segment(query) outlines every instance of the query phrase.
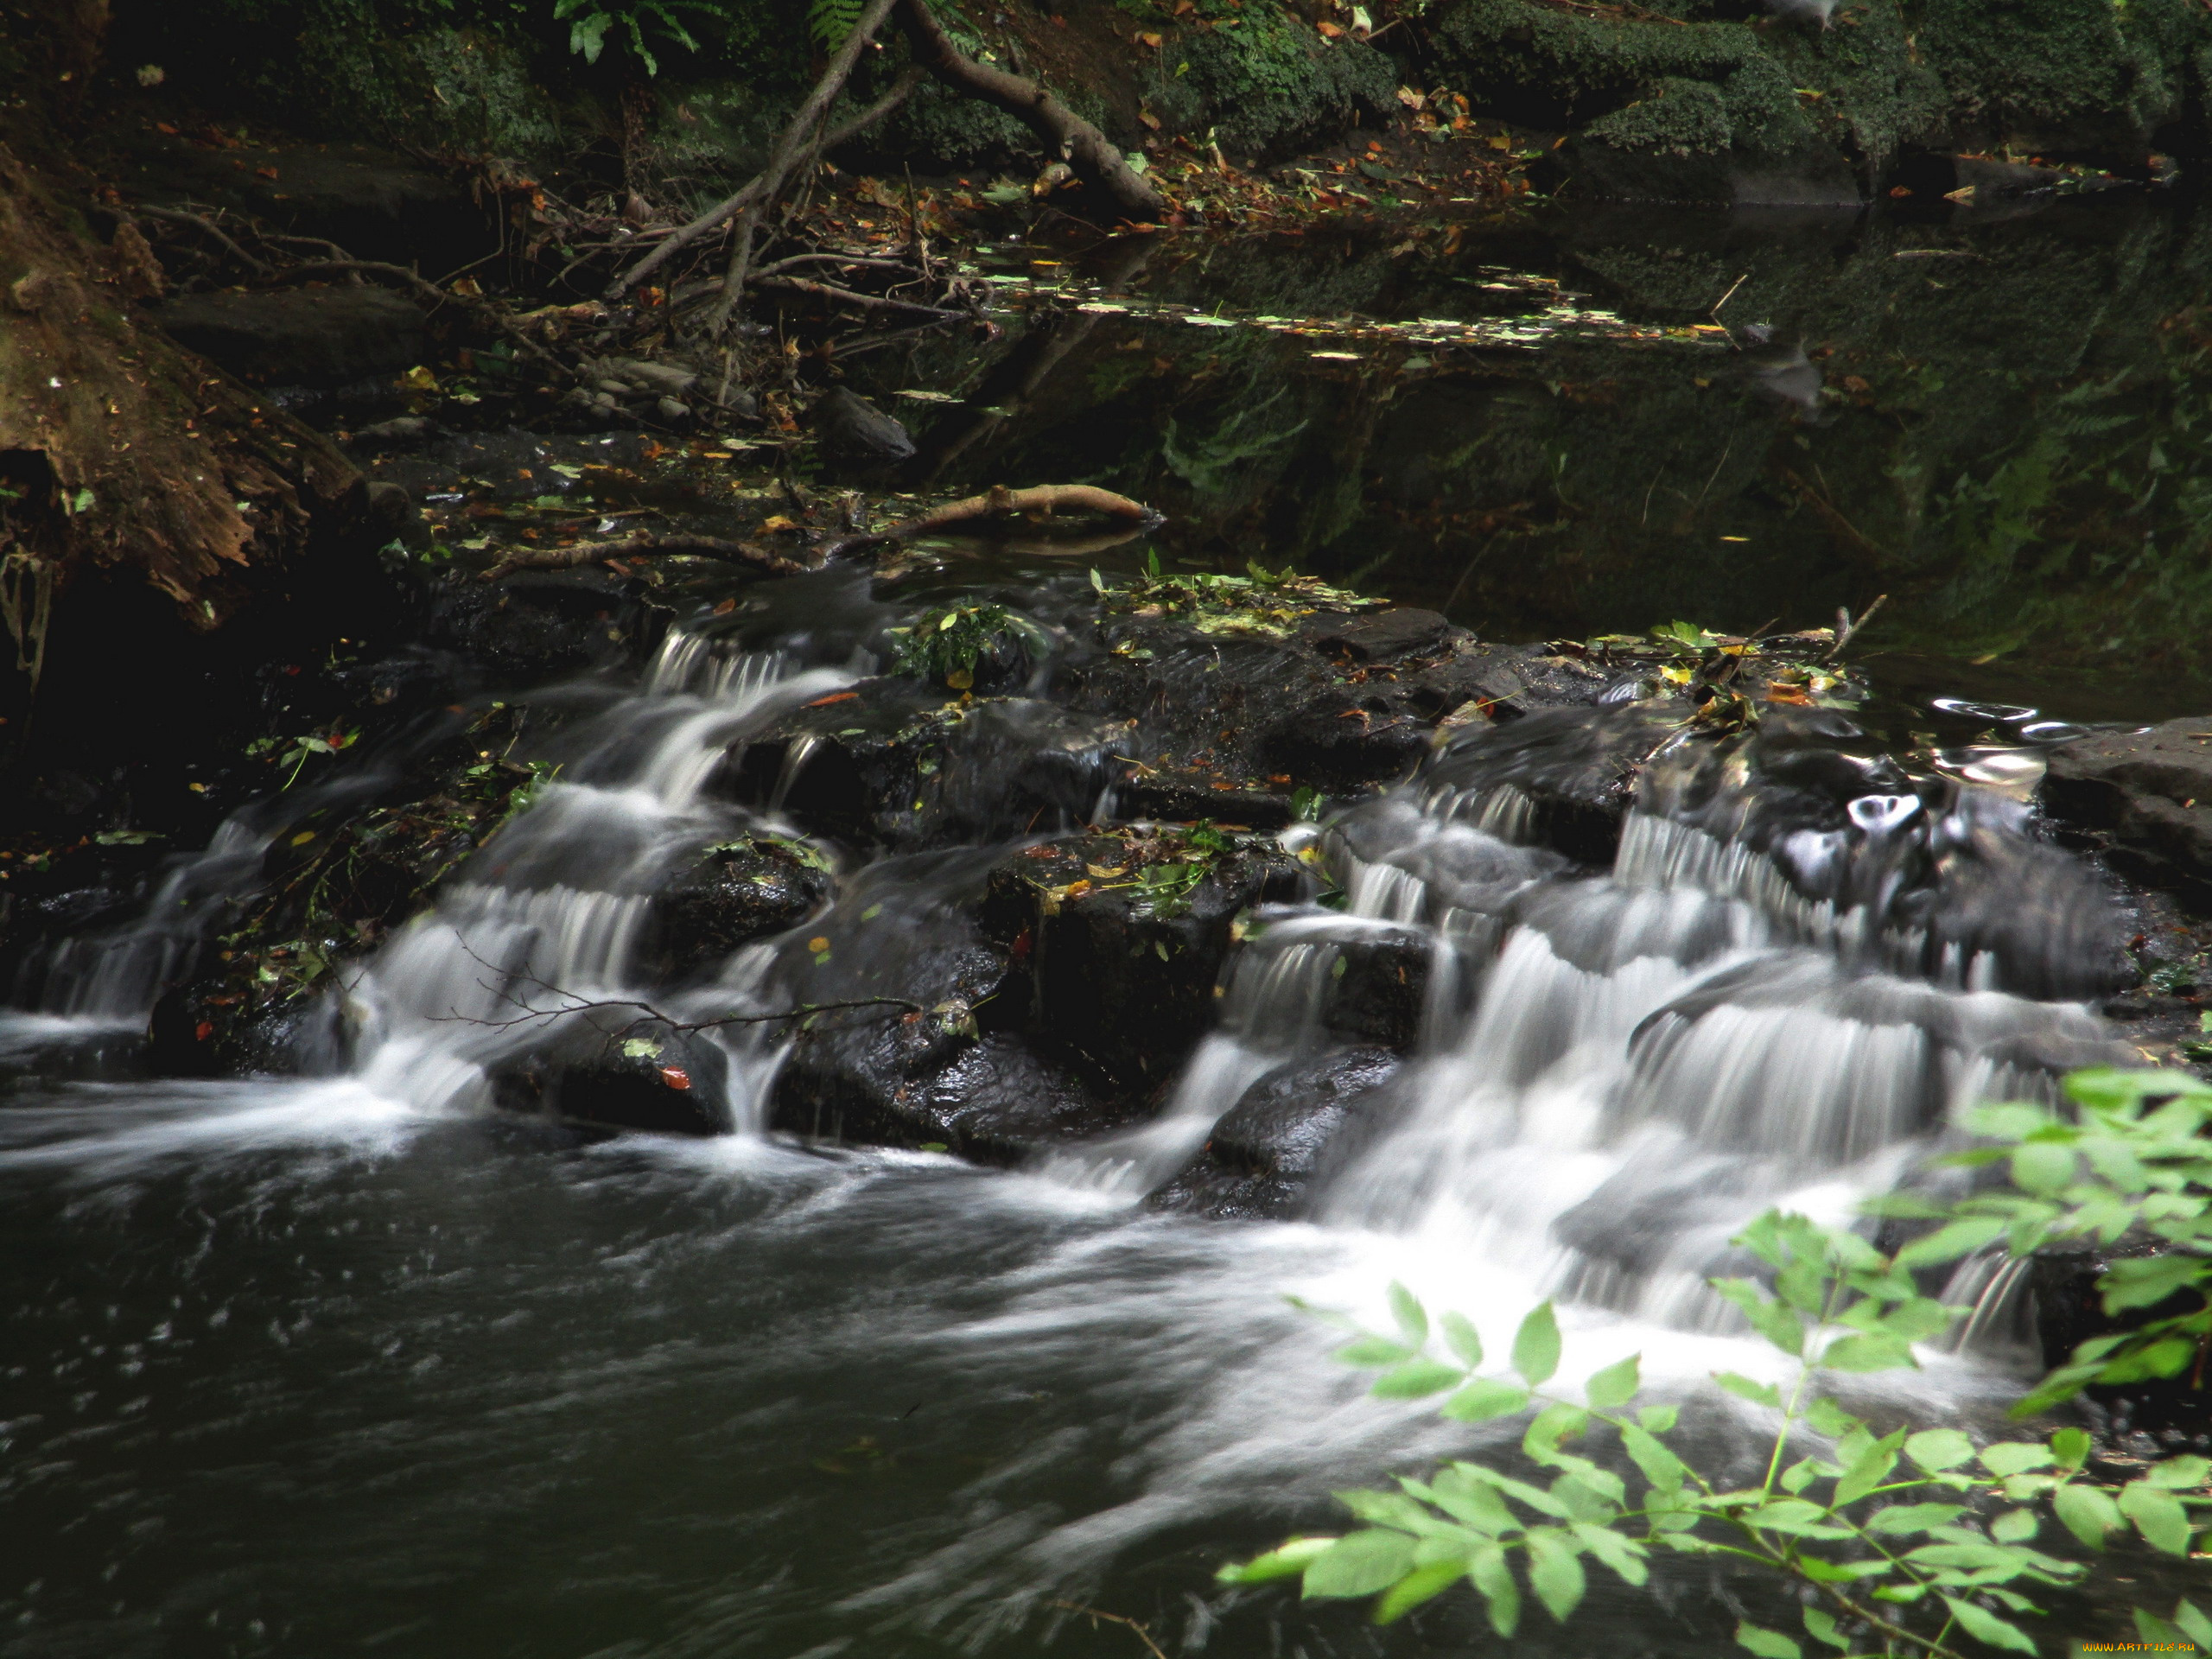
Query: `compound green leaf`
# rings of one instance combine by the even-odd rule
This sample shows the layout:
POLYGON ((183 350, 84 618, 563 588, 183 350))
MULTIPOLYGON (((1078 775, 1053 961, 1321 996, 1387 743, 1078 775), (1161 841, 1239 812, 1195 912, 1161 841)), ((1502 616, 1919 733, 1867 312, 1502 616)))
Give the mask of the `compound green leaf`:
POLYGON ((1905 1454, 1923 1470, 1934 1473, 1964 1464, 1976 1455, 1973 1443, 1965 1433, 1953 1429, 1933 1429, 1913 1434, 1904 1443, 1905 1454))
POLYGON ((1970 1636, 1991 1646, 2034 1656, 2037 1652, 2035 1643, 2014 1624, 1963 1599, 1947 1596, 1941 1598, 1960 1624, 1970 1636))
POLYGON ((1548 1529, 1533 1530, 1527 1536, 1529 1581, 1532 1589, 1555 1620, 1563 1624, 1586 1594, 1586 1578, 1575 1548, 1567 1535, 1548 1529))
POLYGON ((1498 1378, 1477 1377, 1458 1391, 1439 1408, 1442 1415, 1459 1421, 1481 1421, 1511 1414, 1524 1409, 1529 1402, 1529 1389, 1498 1378))
POLYGON ((1374 1615, 1376 1624, 1387 1624, 1452 1586, 1466 1574, 1467 1564, 1463 1560, 1448 1560, 1416 1567, 1389 1590, 1378 1601, 1374 1615))
POLYGON ((1414 1539, 1394 1530, 1367 1529, 1343 1536, 1305 1568, 1303 1594, 1309 1599, 1360 1597, 1381 1592, 1394 1585, 1414 1569, 1414 1539))
POLYGON ((1802 1649, 1796 1641, 1781 1633, 1739 1621, 1735 1632, 1736 1643, 1762 1659, 1801 1659, 1802 1649))
POLYGON ((1561 1350, 1560 1338, 1552 1304, 1548 1300, 1541 1303, 1525 1318, 1515 1338, 1512 1351, 1512 1365, 1531 1387, 1539 1386, 1556 1373, 1561 1350))
POLYGON ((1586 1393, 1590 1407, 1598 1409, 1609 1409, 1628 1403, 1640 1389, 1640 1356, 1631 1356, 1592 1375, 1586 1384, 1586 1393))

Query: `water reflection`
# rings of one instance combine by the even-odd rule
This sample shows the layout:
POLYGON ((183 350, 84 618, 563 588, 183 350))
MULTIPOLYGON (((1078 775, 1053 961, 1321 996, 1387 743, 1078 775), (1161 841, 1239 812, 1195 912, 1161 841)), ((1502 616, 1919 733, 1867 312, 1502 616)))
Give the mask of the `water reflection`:
POLYGON ((1126 238, 1027 295, 1014 283, 998 340, 930 339, 854 365, 880 388, 937 387, 963 403, 919 408, 911 482, 950 487, 1081 478, 1108 483, 1171 512, 1166 550, 1229 568, 1288 562, 1440 609, 1493 638, 1584 637, 1683 615, 1719 629, 1815 626, 1891 594, 1866 644, 1954 663, 1947 693, 1967 699, 2012 664, 2139 705, 2212 695, 2212 381, 2198 317, 2211 247, 2201 220, 2152 195, 2115 194, 1997 221, 1781 210, 1751 213, 1591 208, 1473 223, 1230 239, 1126 238), (1764 338, 1711 321, 1724 297, 1728 318, 1760 319, 1764 338))

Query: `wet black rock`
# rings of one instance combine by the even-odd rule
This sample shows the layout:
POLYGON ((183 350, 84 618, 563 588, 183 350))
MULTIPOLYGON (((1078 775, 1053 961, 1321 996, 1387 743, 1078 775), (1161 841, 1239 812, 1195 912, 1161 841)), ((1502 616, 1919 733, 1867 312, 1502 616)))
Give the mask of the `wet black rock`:
POLYGON ((912 679, 882 677, 790 712, 734 750, 717 788, 743 803, 775 805, 810 832, 858 844, 906 849, 1002 838, 1030 830, 1055 830, 1092 818, 1109 785, 1126 770, 1115 758, 1127 727, 1027 698, 957 698, 912 679))
POLYGON ((185 1077, 289 1076, 323 1071, 337 1064, 340 1043, 334 1007, 319 995, 281 994, 263 1001, 232 979, 215 977, 168 988, 156 1003, 148 1024, 148 1063, 156 1073, 185 1077))
POLYGON ((1306 637, 1325 655, 1346 657, 1353 664, 1393 664, 1439 652, 1460 632, 1439 613, 1413 607, 1394 607, 1370 612, 1332 617, 1308 631, 1306 637))
POLYGON ((651 982, 662 983, 688 978, 720 964, 741 945, 798 925, 823 904, 832 882, 825 861, 806 844, 766 836, 754 836, 711 847, 655 895, 636 964, 651 982))
POLYGON ((727 1134, 734 1128, 728 1103, 729 1072, 727 1057, 710 1038, 646 1016, 626 1021, 620 1010, 603 1010, 584 1017, 544 1047, 496 1070, 492 1077, 493 1099, 499 1108, 591 1130, 640 1131, 702 1136, 727 1134))
POLYGON ((2138 880, 2180 890, 2198 908, 2212 903, 2212 717, 2171 721, 2144 732, 2095 734, 2052 751, 2041 795, 2053 816, 2109 836, 2115 861, 2138 880))
MULTIPOLYGON (((2107 1314, 2101 1303, 2103 1274, 2113 1262, 2158 1253, 2156 1241, 2133 1235, 2108 1248, 2089 1245, 2047 1247, 2030 1259, 2034 1339, 2044 1366, 2052 1370, 2068 1362, 2081 1342, 2140 1328, 2151 1320, 2196 1312, 2202 1301, 2193 1291, 2182 1290, 2153 1306, 2107 1314)), ((2113 1433, 2178 1428, 2199 1433, 2208 1427, 2208 1396, 2185 1368, 2178 1376, 2088 1389, 2085 1397, 2109 1416, 2113 1433)))
POLYGON ((1434 948, 1429 938, 1419 930, 1383 925, 1334 942, 1337 957, 1325 1021, 1329 1032, 1346 1040, 1374 1044, 1401 1052, 1410 1050, 1418 1038, 1434 961, 1434 948))
POLYGON ((824 393, 808 413, 808 421, 829 457, 850 463, 881 463, 905 460, 915 454, 915 445, 903 424, 848 388, 838 386, 824 393))
POLYGON ((640 619, 639 607, 625 580, 597 567, 572 570, 516 573, 493 585, 459 581, 440 588, 434 602, 431 639, 461 652, 476 670, 503 686, 522 685, 577 673, 625 655, 640 619))
POLYGON ((1388 1124, 1395 1099, 1390 1085, 1401 1069, 1400 1057, 1387 1049, 1359 1046, 1287 1063, 1256 1080, 1216 1125, 1205 1147, 1182 1170, 1147 1197, 1148 1206, 1166 1211, 1201 1213, 1224 1218, 1274 1218, 1300 1215, 1310 1202, 1317 1179, 1343 1166, 1388 1124))
POLYGON ((404 370, 421 361, 428 341, 427 320, 412 302, 379 288, 288 289, 258 293, 213 293, 183 296, 155 308, 154 317, 174 339, 245 378, 270 385, 333 387, 404 370))
POLYGON ((1140 1098, 1153 1096, 1169 1080, 1213 1022, 1217 982, 1243 915, 1258 905, 1300 899, 1309 883, 1300 866, 1268 843, 1243 843, 1219 852, 1173 830, 1077 836, 1033 846, 1005 859, 991 873, 983 912, 984 931, 1025 973, 1027 1005, 1024 1022, 1044 1052, 1069 1058, 1108 1091, 1140 1098))
POLYGON ((1680 718, 1640 704, 1599 709, 1543 708, 1496 727, 1469 727, 1454 734, 1421 779, 1422 787, 1434 796, 1451 798, 1452 814, 1496 824, 1507 839, 1535 842, 1590 863, 1610 864, 1617 849, 1622 821, 1635 801, 1639 771, 1652 752, 1679 726, 1680 718))

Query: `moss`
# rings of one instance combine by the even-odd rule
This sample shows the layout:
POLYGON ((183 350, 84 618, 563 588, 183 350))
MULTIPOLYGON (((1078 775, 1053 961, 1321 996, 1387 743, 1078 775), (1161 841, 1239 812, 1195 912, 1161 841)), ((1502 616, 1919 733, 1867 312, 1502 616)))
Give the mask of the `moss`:
POLYGON ((2202 9, 2176 0, 1927 0, 1917 32, 1919 48, 1948 90, 1961 129, 1990 137, 2013 137, 2040 148, 2140 147, 2162 126, 2180 118, 2190 84, 2192 55, 2202 52, 2212 30, 2202 9))
POLYGON ((1328 44, 1280 11, 1245 11, 1233 27, 1221 26, 1187 34, 1158 54, 1147 100, 1173 131, 1211 132, 1224 149, 1240 160, 1276 155, 1351 124, 1357 117, 1378 117, 1391 109, 1399 73, 1391 60, 1374 47, 1346 42, 1328 44))

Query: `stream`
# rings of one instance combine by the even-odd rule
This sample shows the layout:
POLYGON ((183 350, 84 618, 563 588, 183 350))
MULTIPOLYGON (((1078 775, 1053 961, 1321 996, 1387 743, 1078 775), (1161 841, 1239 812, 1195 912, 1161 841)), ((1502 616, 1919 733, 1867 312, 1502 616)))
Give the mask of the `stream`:
MULTIPOLYGON (((581 676, 488 688, 537 717, 524 752, 558 771, 502 831, 317 1003, 299 1074, 210 1081, 145 1076, 135 1041, 156 995, 296 825, 372 775, 376 756, 233 811, 205 852, 175 857, 135 924, 60 949, 33 1006, 0 1017, 1 1657, 395 1653, 601 1659, 1144 1654, 1135 1618, 1166 1654, 1709 1656, 1739 1618, 1794 1624, 1779 1592, 1697 1560, 1665 1560, 1640 1592, 1598 1572, 1584 1612, 1501 1643, 1464 1596, 1378 1630, 1358 1606, 1215 1586, 1220 1563, 1331 1521, 1330 1491, 1519 1433, 1367 1397, 1301 1300, 1382 1325, 1392 1281, 1471 1318, 1494 1351, 1544 1296, 1557 1298, 1572 1378, 1630 1353, 1717 1464, 1764 1458, 1758 1412, 1713 1390, 1711 1373, 1782 1374, 1704 1285, 1743 1223, 1777 1204, 1835 1223, 1912 1174, 1956 1104, 2052 1093, 2056 1070, 2112 1054, 2117 899, 2100 872, 2050 843, 2031 801, 2044 756, 2090 728, 2190 715, 2212 702, 2212 414, 2191 342, 2212 245, 2181 210, 2134 199, 1949 219, 1611 214, 1471 224, 1412 253, 1325 238, 1181 239, 1108 253, 995 249, 1007 312, 998 340, 925 340, 856 360, 853 377, 915 429, 903 489, 1080 478, 1156 503, 1169 523, 1117 544, 925 543, 893 571, 675 579, 661 637, 581 676), (582 1023, 531 988, 701 1018, 788 1007, 810 957, 836 995, 896 995, 1007 847, 1116 813, 1109 789, 1062 821, 878 855, 823 844, 837 880, 827 909, 671 991, 639 976, 653 894, 702 849, 791 825, 786 791, 734 800, 724 760, 775 723, 880 671, 887 627, 950 599, 997 598, 1054 627, 1153 556, 1176 569, 1293 564, 1513 643, 1651 627, 1813 628, 1891 594, 1853 671, 1864 706, 1743 778, 1656 767, 1603 864, 1548 848, 1529 793, 1633 709, 1557 710, 1555 749, 1453 744, 1403 786, 1284 833, 1326 866, 1344 906, 1289 905, 1230 957, 1212 1023, 1152 1115, 1010 1168, 771 1132, 777 1024, 721 1026, 691 1076, 727 1133, 583 1138, 495 1108, 498 1077, 582 1023), (1389 1117, 1322 1169, 1300 1219, 1220 1221, 1147 1205, 1257 1081, 1322 1052, 1343 953, 1382 938, 1432 964, 1389 1117), (1803 790, 1846 791, 1848 827, 1809 829, 1803 790), (1915 861, 1951 854, 1980 878, 1928 886, 1915 861)), ((2033 1370, 2019 1276, 1970 1261, 1954 1291, 1980 1306, 1965 1338, 1862 1387, 1867 1409, 1988 1427, 2033 1370)), ((2130 1560, 2051 1600, 2053 1634, 2115 1641, 2152 1565, 2130 1560)), ((711 524, 721 464, 677 460, 660 488, 711 524)))

